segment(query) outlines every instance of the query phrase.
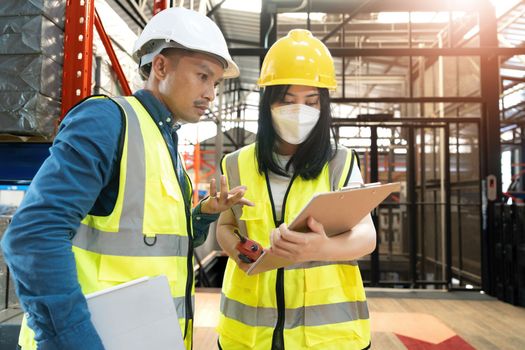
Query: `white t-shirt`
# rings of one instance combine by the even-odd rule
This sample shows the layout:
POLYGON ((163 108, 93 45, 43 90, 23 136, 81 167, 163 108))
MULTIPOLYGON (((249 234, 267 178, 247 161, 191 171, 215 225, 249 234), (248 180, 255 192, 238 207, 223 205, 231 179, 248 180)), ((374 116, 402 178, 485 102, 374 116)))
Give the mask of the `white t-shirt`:
MULTIPOLYGON (((273 201, 277 220, 281 220, 282 210, 282 206, 285 194, 287 189, 293 173, 292 166, 289 170, 289 176, 284 176, 276 174, 270 171, 268 175, 270 183, 270 187, 273 201)), ((363 183, 363 179, 357 163, 354 164, 348 183, 363 183)), ((274 153, 274 155, 279 166, 283 169, 285 169, 287 162, 290 160, 291 156, 286 155, 282 155, 274 153)))

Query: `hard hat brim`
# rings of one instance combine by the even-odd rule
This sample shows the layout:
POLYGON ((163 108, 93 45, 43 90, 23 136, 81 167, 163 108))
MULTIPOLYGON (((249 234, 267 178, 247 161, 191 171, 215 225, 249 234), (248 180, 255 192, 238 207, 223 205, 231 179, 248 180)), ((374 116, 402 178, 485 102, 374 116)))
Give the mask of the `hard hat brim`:
POLYGON ((268 82, 263 82, 260 78, 257 82, 257 86, 262 87, 280 85, 296 85, 309 86, 321 88, 326 88, 330 90, 334 90, 338 87, 336 82, 331 83, 315 82, 311 82, 313 81, 308 79, 288 78, 283 79, 274 79, 268 82))
POLYGON ((240 70, 236 63, 232 60, 230 59, 226 59, 227 65, 227 66, 224 71, 223 78, 226 79, 236 78, 240 76, 240 70))

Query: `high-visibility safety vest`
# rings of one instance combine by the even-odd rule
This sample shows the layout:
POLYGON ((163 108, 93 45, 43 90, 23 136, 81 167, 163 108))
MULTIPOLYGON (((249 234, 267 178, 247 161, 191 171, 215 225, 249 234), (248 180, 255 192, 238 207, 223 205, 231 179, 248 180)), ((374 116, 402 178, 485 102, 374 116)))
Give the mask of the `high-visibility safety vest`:
MULTIPOLYGON (((125 119, 124 141, 120 161, 120 173, 118 194, 115 206, 111 214, 105 217, 88 215, 84 218, 72 241, 79 281, 83 293, 87 294, 145 276, 167 275, 171 291, 187 349, 191 349, 192 341, 194 291, 192 230, 191 223, 191 199, 185 200, 165 141, 155 122, 139 101, 134 97, 118 97, 113 99, 120 107, 125 119)), ((24 321, 20 335, 19 344, 23 350, 36 349, 34 334, 24 321)), ((185 172, 188 188, 187 193, 191 193, 191 181, 185 172)))
MULTIPOLYGON (((360 272, 356 261, 330 262, 325 261, 300 263, 280 269, 249 276, 237 266, 233 260, 229 258, 223 281, 218 331, 220 344, 223 350, 294 350, 301 349, 344 350, 365 349, 370 345, 370 332, 368 308, 360 272)), ((270 245, 270 231, 280 224, 276 219, 267 172, 263 174, 258 172, 255 143, 226 156, 222 163, 222 171, 226 174, 230 188, 241 184, 247 186, 246 198, 253 202, 256 206, 232 207, 240 231, 266 247, 270 245)), ((290 223, 314 194, 338 189, 344 186, 350 176, 355 159, 354 153, 340 146, 335 156, 324 168, 318 178, 307 180, 293 176, 284 198, 282 209, 284 222, 290 223)))

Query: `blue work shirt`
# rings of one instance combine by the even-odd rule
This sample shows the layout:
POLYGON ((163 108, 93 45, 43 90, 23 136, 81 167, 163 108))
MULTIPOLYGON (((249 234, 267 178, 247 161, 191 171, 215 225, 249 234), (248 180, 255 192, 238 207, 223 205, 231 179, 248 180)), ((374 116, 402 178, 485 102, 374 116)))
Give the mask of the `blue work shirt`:
MULTIPOLYGON (((89 213, 95 215, 110 215, 117 199, 119 174, 119 150, 121 146, 122 118, 120 110, 114 102, 108 99, 87 100, 73 108, 62 122, 58 133, 50 150, 50 154, 34 178, 1 243, 6 261, 11 271, 19 298, 28 319, 28 324, 35 332, 40 349, 103 349, 100 339, 92 324, 86 302, 77 279, 76 266, 71 247, 71 239, 83 218, 89 213)), ((173 126, 173 117, 167 108, 147 90, 139 90, 135 95, 157 123, 168 146, 179 180, 185 181, 181 165, 177 158, 176 130, 173 126)), ((209 224, 217 219, 218 215, 208 215, 200 213, 200 204, 191 212, 194 226, 194 246, 202 244, 206 238, 209 224)))

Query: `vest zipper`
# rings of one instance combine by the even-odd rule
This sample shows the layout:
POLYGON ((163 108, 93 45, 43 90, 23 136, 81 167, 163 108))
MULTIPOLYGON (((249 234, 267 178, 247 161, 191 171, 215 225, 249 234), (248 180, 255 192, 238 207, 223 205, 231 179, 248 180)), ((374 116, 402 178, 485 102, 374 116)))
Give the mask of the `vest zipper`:
MULTIPOLYGON (((187 276, 185 298, 185 320, 184 339, 186 339, 189 323, 189 321, 193 319, 192 299, 191 294, 193 286, 193 242, 193 235, 191 227, 191 209, 190 211, 191 196, 189 202, 184 199, 185 206, 187 227, 188 245, 187 268, 187 276)), ((188 184, 190 188, 190 195, 192 195, 193 188, 192 190, 191 182, 184 169, 183 168, 184 175, 188 184)), ((179 161, 183 160, 179 157, 178 157, 179 161)), ((193 342, 191 346, 193 348, 193 342)))
MULTIPOLYGON (((277 314, 277 319, 272 338, 272 345, 271 350, 284 350, 284 334, 285 312, 284 276, 284 268, 280 268, 277 270, 276 283, 276 292, 277 314)), ((268 173, 269 172, 265 171, 266 183, 270 199, 275 227, 277 227, 284 222, 284 218, 287 198, 296 175, 293 175, 288 186, 283 200, 280 220, 276 220, 276 214, 268 173)))
MULTIPOLYGON (((167 133, 167 130, 163 127, 159 126, 145 105, 137 98, 139 102, 150 115, 157 126, 165 142, 172 161, 172 165, 178 185, 183 195, 186 218, 186 225, 188 240, 187 271, 187 275, 185 295, 185 326, 183 336, 184 339, 186 339, 188 329, 189 321, 193 319, 193 314, 191 293, 193 285, 193 236, 191 226, 191 198, 193 189, 190 180, 182 163, 182 159, 179 155, 177 150, 178 144, 178 137, 175 141, 172 135, 167 133), (188 202, 184 197, 185 192, 180 181, 176 165, 176 161, 181 162, 180 165, 190 190, 189 194, 190 196, 188 202), (170 148, 170 139, 173 145, 171 150, 170 148)), ((193 346, 193 341, 191 344, 191 349, 193 346)))
POLYGON ((284 350, 284 336, 285 308, 284 282, 284 268, 280 268, 277 270, 276 283, 276 295, 277 307, 278 315, 276 325, 274 329, 272 340, 272 350, 284 350))

